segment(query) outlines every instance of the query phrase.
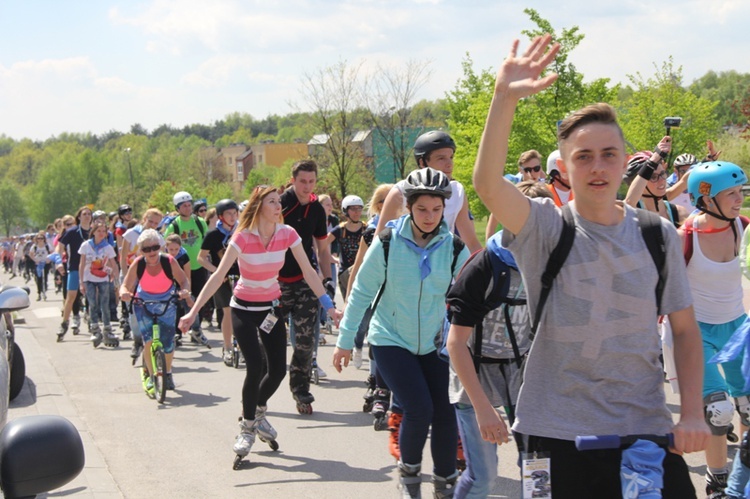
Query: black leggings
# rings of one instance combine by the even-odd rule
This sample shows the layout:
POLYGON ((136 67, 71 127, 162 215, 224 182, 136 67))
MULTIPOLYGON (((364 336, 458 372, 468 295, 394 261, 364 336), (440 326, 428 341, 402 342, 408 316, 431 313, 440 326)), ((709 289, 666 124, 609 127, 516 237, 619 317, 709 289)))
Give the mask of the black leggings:
POLYGON ((286 328, 282 319, 278 320, 269 334, 258 330, 269 311, 254 312, 231 308, 231 316, 234 335, 245 359, 246 375, 242 391, 243 418, 254 419, 257 405, 266 406, 269 399, 276 391, 286 375, 286 328), (259 335, 265 351, 268 369, 264 377, 261 347, 258 339, 259 335))

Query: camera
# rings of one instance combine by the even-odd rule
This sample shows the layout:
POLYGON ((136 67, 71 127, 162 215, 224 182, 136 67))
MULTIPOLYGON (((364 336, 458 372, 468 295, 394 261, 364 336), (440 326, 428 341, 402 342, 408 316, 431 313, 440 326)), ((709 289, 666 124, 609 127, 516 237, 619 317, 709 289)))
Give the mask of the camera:
POLYGON ((682 118, 680 117, 665 117, 664 120, 664 126, 669 129, 670 128, 679 128, 681 124, 682 118))

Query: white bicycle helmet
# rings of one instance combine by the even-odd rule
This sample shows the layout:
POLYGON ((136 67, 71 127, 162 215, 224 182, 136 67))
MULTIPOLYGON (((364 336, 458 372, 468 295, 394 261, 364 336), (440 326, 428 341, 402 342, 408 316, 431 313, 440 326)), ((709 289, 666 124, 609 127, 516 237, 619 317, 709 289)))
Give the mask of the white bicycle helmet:
POLYGON ((177 209, 183 203, 188 201, 192 202, 193 200, 192 196, 188 192, 180 191, 175 194, 173 198, 173 204, 177 209))
POLYGON ((354 195, 348 195, 342 200, 341 207, 345 213, 349 207, 355 206, 359 206, 364 207, 364 203, 362 199, 358 196, 354 195))

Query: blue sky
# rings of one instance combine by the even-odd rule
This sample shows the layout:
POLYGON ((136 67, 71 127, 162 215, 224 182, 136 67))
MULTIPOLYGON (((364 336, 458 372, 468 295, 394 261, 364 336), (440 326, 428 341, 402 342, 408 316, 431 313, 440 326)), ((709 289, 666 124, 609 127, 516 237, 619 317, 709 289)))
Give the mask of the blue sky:
POLYGON ((532 26, 522 8, 533 7, 558 30, 577 25, 586 37, 570 58, 587 80, 604 77, 625 83, 627 74, 653 75, 655 66, 673 56, 676 65, 682 65, 686 84, 711 69, 750 72, 750 43, 745 25, 750 17, 750 3, 746 0, 643 1, 639 0, 562 2, 549 0, 523 2, 435 0, 364 0, 358 1, 288 0, 284 1, 214 0, 85 1, 81 0, 4 0, 0 6, 0 133, 16 139, 27 137, 40 140, 65 132, 101 134, 112 129, 127 132, 135 122, 150 130, 164 123, 177 127, 193 123, 208 124, 233 112, 248 113, 257 118, 291 112, 290 102, 305 110, 300 91, 302 75, 344 60, 371 69, 378 64, 400 68, 410 59, 431 61, 432 76, 417 98, 441 98, 461 76, 461 62, 468 51, 477 70, 497 67, 513 39, 532 26))

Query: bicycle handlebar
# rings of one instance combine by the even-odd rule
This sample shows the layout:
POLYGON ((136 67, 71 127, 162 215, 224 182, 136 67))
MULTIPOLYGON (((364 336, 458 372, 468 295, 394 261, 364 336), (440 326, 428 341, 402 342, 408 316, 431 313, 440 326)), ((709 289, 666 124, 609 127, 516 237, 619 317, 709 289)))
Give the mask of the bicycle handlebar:
POLYGON ((674 447, 674 435, 670 433, 666 435, 629 435, 625 436, 611 435, 587 436, 577 436, 575 440, 576 448, 581 451, 590 450, 613 449, 624 447, 632 444, 639 440, 648 440, 653 442, 662 447, 674 447))

